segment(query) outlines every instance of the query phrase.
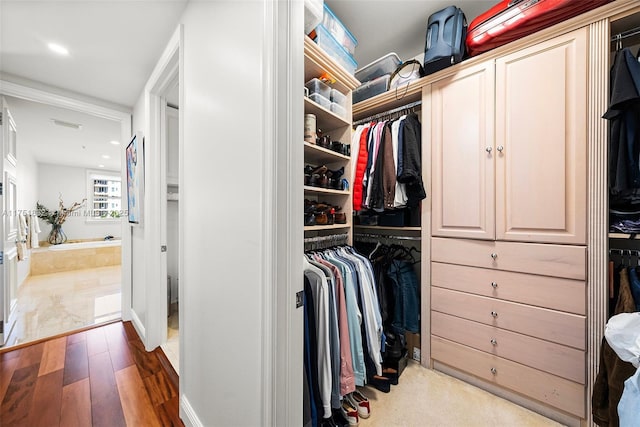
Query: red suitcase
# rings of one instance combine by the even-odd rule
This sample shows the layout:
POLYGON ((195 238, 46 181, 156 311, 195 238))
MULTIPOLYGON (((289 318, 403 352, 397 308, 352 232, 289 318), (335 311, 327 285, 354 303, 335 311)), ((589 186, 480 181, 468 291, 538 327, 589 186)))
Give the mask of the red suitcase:
POLYGON ((476 55, 520 38, 607 3, 612 0, 502 0, 493 7, 473 20, 469 26, 466 40, 467 48, 470 56, 476 55))

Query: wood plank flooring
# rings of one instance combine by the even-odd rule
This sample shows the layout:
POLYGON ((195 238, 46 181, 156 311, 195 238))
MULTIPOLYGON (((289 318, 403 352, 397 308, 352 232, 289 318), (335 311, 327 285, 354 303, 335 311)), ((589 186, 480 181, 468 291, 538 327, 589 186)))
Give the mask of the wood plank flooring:
POLYGON ((130 322, 117 322, 15 349, 0 352, 0 427, 19 426, 35 427, 40 426, 103 426, 107 427, 130 426, 184 426, 179 418, 177 376, 162 356, 156 352, 147 353, 142 343, 130 322))

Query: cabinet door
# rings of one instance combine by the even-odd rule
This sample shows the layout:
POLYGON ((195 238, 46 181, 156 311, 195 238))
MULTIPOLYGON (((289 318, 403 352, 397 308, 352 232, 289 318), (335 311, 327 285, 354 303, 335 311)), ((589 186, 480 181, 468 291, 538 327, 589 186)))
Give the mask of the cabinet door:
POLYGON ((494 62, 490 61, 467 69, 458 74, 433 83, 431 98, 432 129, 431 133, 432 155, 432 235, 437 236, 483 239, 495 239, 494 202, 494 162, 495 150, 493 142, 494 134, 494 62))
POLYGON ((586 29, 581 29, 496 60, 496 236, 500 240, 586 244, 586 142, 587 74, 586 29))

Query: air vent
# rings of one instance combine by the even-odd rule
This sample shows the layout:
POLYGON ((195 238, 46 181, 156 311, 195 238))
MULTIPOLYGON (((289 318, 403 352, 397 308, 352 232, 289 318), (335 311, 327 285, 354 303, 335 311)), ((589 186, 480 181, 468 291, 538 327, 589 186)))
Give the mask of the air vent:
POLYGON ((80 124, 69 122, 64 121, 56 119, 51 119, 52 122, 56 125, 60 126, 74 129, 78 130, 82 129, 82 125, 80 124))

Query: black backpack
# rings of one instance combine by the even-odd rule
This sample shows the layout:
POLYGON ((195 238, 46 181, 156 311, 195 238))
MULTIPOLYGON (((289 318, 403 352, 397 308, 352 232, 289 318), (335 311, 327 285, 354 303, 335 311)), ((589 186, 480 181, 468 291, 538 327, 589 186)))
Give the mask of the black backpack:
POLYGON ((461 9, 454 6, 450 6, 433 14, 429 17, 427 25, 424 60, 423 66, 425 75, 431 74, 459 62, 463 59, 465 52, 465 44, 467 29, 467 23, 466 18, 461 9))

